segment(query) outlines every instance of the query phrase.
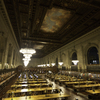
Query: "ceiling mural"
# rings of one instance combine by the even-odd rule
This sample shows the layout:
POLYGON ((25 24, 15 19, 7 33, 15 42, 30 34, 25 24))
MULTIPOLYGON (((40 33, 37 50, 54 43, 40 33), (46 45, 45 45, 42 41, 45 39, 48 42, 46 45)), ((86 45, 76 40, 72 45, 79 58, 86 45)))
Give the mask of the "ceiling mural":
POLYGON ((49 10, 48 10, 45 16, 42 26, 41 25, 41 30, 45 31, 46 32, 53 32, 51 33, 55 32, 60 28, 66 23, 67 20, 68 22, 68 18, 69 19, 71 15, 70 11, 65 10, 61 9, 53 8, 49 10))

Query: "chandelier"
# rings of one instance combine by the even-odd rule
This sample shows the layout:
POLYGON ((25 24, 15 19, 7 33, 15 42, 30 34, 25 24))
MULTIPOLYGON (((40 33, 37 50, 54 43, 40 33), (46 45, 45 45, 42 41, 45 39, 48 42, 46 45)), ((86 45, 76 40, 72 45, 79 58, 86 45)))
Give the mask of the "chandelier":
POLYGON ((80 61, 78 60, 73 60, 71 61, 75 64, 73 65, 78 65, 76 64, 80 61))
POLYGON ((23 59, 25 67, 26 66, 27 66, 29 62, 30 61, 33 54, 36 53, 35 49, 29 48, 21 48, 20 53, 22 53, 24 57, 23 59))

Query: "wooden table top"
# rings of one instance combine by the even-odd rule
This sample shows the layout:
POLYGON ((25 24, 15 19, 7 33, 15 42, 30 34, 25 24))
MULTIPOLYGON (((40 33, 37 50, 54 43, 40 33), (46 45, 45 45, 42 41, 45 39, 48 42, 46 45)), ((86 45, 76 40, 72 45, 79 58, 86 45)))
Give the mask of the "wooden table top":
POLYGON ((43 79, 39 79, 39 80, 34 79, 30 80, 28 79, 26 80, 22 79, 20 80, 16 80, 17 83, 17 81, 20 82, 26 82, 37 81, 45 81, 43 79))
POLYGON ((70 84, 68 85, 72 84, 76 84, 87 83, 93 83, 93 81, 78 81, 80 82, 76 81, 78 82, 65 82, 65 84, 70 84))
POLYGON ((36 79, 32 78, 34 79, 18 79, 15 81, 34 81, 39 80, 37 81, 42 81, 44 79, 36 79))
POLYGON ((60 79, 64 80, 73 79, 78 79, 76 77, 64 76, 62 77, 55 77, 55 80, 62 80, 60 79))
POLYGON ((91 90, 87 90, 85 91, 91 94, 100 94, 100 89, 95 89, 95 91, 91 90))
POLYGON ((23 82, 17 81, 18 82, 14 82, 19 84, 30 83, 47 83, 47 81, 21 81, 23 82))
POLYGON ((84 85, 77 85, 72 87, 77 88, 81 88, 92 87, 96 87, 100 86, 100 84, 87 84, 89 85, 86 84, 84 85))
POLYGON ((49 86, 48 85, 47 83, 44 83, 40 84, 26 84, 14 85, 10 86, 13 87, 19 87, 32 86, 40 86, 41 84, 41 86, 45 85, 49 86))
POLYGON ((6 91, 8 92, 6 93, 20 93, 25 92, 38 91, 42 91, 49 90, 58 89, 56 88, 47 87, 45 88, 36 88, 24 89, 11 90, 6 91))
POLYGON ((83 81, 83 79, 73 79, 69 80, 63 79, 64 80, 59 80, 59 82, 64 82, 75 81, 73 82, 78 81, 83 81))
MULTIPOLYGON (((68 97, 71 95, 65 94, 61 94, 61 95, 58 93, 54 94, 50 94, 42 95, 35 95, 30 97, 32 98, 28 98, 31 96, 16 97, 14 97, 13 96, 13 100, 38 100, 49 99, 57 98, 68 97), (25 98, 27 97, 27 99, 25 98)), ((11 100, 12 98, 11 97, 9 98, 2 98, 2 100, 11 100)))

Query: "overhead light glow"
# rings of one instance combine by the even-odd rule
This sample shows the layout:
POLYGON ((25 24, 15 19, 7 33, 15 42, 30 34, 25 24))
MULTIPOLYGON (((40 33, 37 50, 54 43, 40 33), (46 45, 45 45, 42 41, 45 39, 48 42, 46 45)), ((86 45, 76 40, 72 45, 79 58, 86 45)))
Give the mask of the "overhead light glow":
POLYGON ((50 64, 47 64, 47 66, 50 66, 50 64))
POLYGON ((36 53, 35 49, 27 48, 23 48, 19 51, 24 54, 25 54, 29 53, 27 54, 32 54, 36 53))
POLYGON ((59 62, 60 67, 62 64, 63 66, 63 62, 59 62))
POLYGON ((55 63, 51 63, 53 67, 54 65, 55 67, 55 63))
POLYGON ((38 67, 43 67, 43 65, 38 65, 38 67))
POLYGON ((27 66, 29 62, 31 59, 30 59, 32 56, 32 54, 36 53, 35 49, 29 48, 23 48, 20 50, 20 54, 21 52, 25 58, 23 58, 24 64, 26 66, 27 66))
POLYGON ((32 54, 27 53, 23 55, 25 58, 29 58, 32 57, 32 54))
POLYGON ((80 61, 78 60, 73 60, 71 61, 75 64, 73 65, 78 65, 76 64, 80 61))
POLYGON ((47 64, 43 64, 44 68, 46 65, 47 64))
POLYGON ((23 58, 24 61, 30 61, 32 59, 28 58, 23 58))

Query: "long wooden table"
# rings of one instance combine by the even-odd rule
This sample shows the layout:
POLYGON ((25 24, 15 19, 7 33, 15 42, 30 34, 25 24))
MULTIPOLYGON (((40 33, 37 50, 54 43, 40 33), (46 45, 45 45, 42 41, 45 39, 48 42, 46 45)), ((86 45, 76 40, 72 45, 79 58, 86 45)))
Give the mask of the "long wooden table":
POLYGON ((31 89, 33 88, 27 89, 22 89, 12 90, 8 90, 7 93, 20 93, 25 92, 23 93, 28 92, 41 91, 43 91, 48 90, 46 91, 50 90, 54 90, 58 88, 54 88, 48 87, 46 88, 35 88, 31 89))
POLYGON ((77 89, 79 88, 83 88, 94 87, 99 87, 100 85, 100 84, 87 84, 89 85, 85 84, 86 85, 80 85, 72 86, 77 89))
POLYGON ((26 81, 22 82, 24 81, 21 82, 19 81, 14 83, 19 84, 21 84, 32 83, 30 84, 34 83, 32 84, 37 83, 47 83, 47 81, 26 81))
POLYGON ((65 82, 66 85, 70 85, 77 84, 82 84, 85 83, 83 84, 90 83, 95 83, 92 81, 78 81, 76 82, 65 82))
POLYGON ((10 86, 13 87, 22 87, 35 86, 44 86, 42 85, 47 86, 49 85, 47 83, 43 83, 41 84, 26 84, 14 85, 10 86))
POLYGON ((44 79, 33 79, 35 78, 29 79, 30 78, 26 79, 20 78, 22 79, 18 79, 15 81, 32 81, 36 80, 40 81, 41 80, 42 81, 44 79))
POLYGON ((26 82, 37 81, 45 81, 42 79, 37 79, 39 80, 35 79, 30 79, 24 80, 26 79, 22 79, 20 80, 15 81, 18 82, 26 82))
POLYGON ((94 91, 92 90, 86 90, 86 92, 88 92, 90 94, 100 94, 100 89, 95 89, 94 91))
POLYGON ((84 85, 79 85, 73 86, 75 92, 76 91, 80 91, 83 90, 81 91, 85 90, 84 91, 89 88, 93 89, 91 88, 95 87, 99 87, 100 85, 100 84, 86 84, 84 85))
POLYGON ((71 82, 69 81, 73 82, 77 81, 75 82, 79 81, 83 81, 83 79, 69 79, 71 80, 67 79, 68 80, 65 79, 61 80, 63 79, 59 80, 59 82, 71 82))
MULTIPOLYGON (((49 94, 41 95, 37 95, 31 96, 31 99, 30 96, 17 97, 13 97, 13 99, 14 100, 27 100, 25 99, 30 100, 43 100, 48 99, 61 98, 65 98, 63 97, 67 98, 71 96, 66 94, 61 94, 61 95, 58 93, 54 94, 49 94)), ((12 98, 2 98, 2 100, 11 100, 12 98)))

